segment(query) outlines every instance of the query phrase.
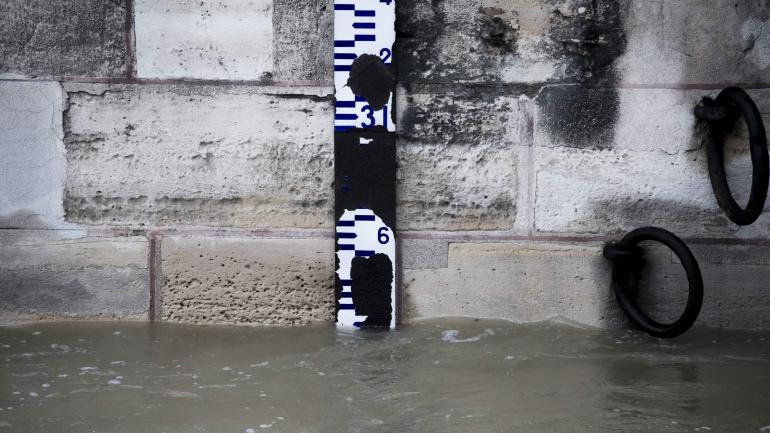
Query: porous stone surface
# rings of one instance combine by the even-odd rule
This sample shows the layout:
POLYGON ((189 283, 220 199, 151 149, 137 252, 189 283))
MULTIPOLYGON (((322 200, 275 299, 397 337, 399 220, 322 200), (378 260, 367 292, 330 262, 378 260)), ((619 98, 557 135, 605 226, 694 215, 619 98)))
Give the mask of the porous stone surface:
POLYGON ((162 320, 178 322, 250 324, 255 325, 300 325, 318 321, 334 321, 334 247, 332 239, 269 239, 190 237, 175 236, 162 238, 164 284, 162 290, 162 320))
POLYGON ((495 143, 447 146, 442 144, 427 143, 419 145, 400 146, 397 150, 398 168, 397 177, 397 227, 404 230, 417 229, 460 230, 504 230, 513 228, 517 203, 517 181, 516 168, 519 161, 518 148, 514 146, 501 146, 495 143))
POLYGON ((309 80, 325 82, 333 82, 333 0, 273 0, 273 40, 274 66, 272 76, 275 80, 309 80))
POLYGON ((448 259, 448 246, 449 242, 447 240, 417 239, 407 239, 398 239, 400 249, 398 253, 401 259, 401 265, 403 269, 435 269, 447 267, 448 259))
POLYGON ((486 86, 462 85, 407 84, 397 90, 397 132, 400 140, 411 142, 473 145, 477 143, 494 143, 501 147, 520 144, 526 139, 522 136, 527 117, 527 108, 525 101, 530 97, 525 92, 530 89, 515 86, 495 85, 486 86))
POLYGON ((527 98, 513 89, 502 87, 494 88, 435 85, 413 85, 399 90, 398 138, 397 209, 398 228, 404 229, 475 230, 509 230, 514 224, 520 188, 518 173, 528 138, 526 106, 522 104, 527 98))
POLYGON ((125 75, 127 71, 126 57, 127 51, 127 40, 128 0, 68 0, 53 2, 46 0, 5 0, 0 3, 0 76, 47 77, 116 77, 125 75))
POLYGON ((770 35, 767 31, 770 17, 770 10, 765 0, 713 0, 706 4, 697 0, 683 1, 629 2, 624 19, 628 42, 625 54, 618 59, 617 66, 621 72, 624 82, 643 84, 684 83, 694 84, 713 83, 743 83, 766 82, 770 66, 770 35))
POLYGON ((33 319, 84 318, 146 319, 149 300, 148 244, 146 239, 137 237, 111 238, 80 237, 76 233, 60 232, 54 234, 45 232, 12 230, 0 232, 0 321, 33 319))
POLYGON ((235 227, 309 227, 332 226, 332 104, 325 88, 288 88, 240 86, 151 85, 97 86, 99 85, 67 85, 67 106, 64 116, 65 144, 68 164, 64 206, 67 220, 86 224, 139 225, 209 225, 235 227))
POLYGON ((534 2, 523 0, 504 1, 488 0, 449 0, 437 2, 404 1, 398 4, 396 25, 398 36, 396 47, 399 72, 404 81, 458 82, 463 81, 543 82, 564 80, 571 81, 591 81, 608 78, 609 66, 625 49, 625 29, 622 22, 623 10, 619 1, 592 2, 587 0, 534 2))
POLYGON ((62 198, 65 173, 65 163, 61 117, 62 103, 62 88, 57 82, 32 82, 0 81, 0 228, 39 228, 60 226, 63 220, 62 198))
MULTIPOLYGON (((604 328, 631 326, 624 317, 614 298, 611 286, 610 264, 602 257, 600 244, 586 243, 579 245, 513 242, 509 243, 450 243, 448 267, 441 269, 405 270, 404 277, 406 319, 412 320, 424 317, 451 316, 492 317, 521 322, 533 322, 556 318, 604 328)), ((691 249, 700 263, 705 289, 703 308, 696 324, 702 326, 757 329, 770 329, 770 322, 766 314, 770 301, 765 295, 770 248, 762 246, 692 244, 691 249)), ((643 244, 647 261, 639 291, 639 302, 644 311, 665 322, 672 322, 682 313, 687 295, 686 277, 675 255, 663 246, 643 244)))
POLYGON ((191 2, 179 0, 169 0, 160 2, 153 0, 134 0, 137 76, 148 78, 180 78, 253 80, 270 78, 273 67, 273 2, 269 0, 240 0, 191 2))

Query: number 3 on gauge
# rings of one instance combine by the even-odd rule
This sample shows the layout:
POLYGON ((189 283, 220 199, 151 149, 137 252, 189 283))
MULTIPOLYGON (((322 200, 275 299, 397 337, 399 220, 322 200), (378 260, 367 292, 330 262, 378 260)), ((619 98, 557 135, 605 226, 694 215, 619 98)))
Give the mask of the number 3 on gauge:
POLYGON ((387 233, 389 228, 385 227, 381 227, 378 231, 378 240, 380 244, 386 244, 388 243, 390 239, 387 233))

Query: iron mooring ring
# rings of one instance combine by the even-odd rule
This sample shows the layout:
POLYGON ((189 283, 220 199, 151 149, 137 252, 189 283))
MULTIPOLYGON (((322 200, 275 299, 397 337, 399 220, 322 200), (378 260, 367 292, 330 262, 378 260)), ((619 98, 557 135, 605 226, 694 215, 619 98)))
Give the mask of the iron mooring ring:
POLYGON ((651 336, 662 338, 672 338, 680 335, 687 331, 696 320, 701 310, 703 298, 703 284, 702 277, 698 263, 691 251, 683 241, 671 232, 660 228, 652 227, 642 227, 634 230, 625 235, 620 241, 607 243, 604 248, 603 255, 612 262, 612 286, 617 300, 621 308, 635 325, 651 336), (634 269, 641 261, 641 250, 637 244, 646 240, 656 241, 662 243, 671 249, 679 258, 685 270, 689 285, 688 299, 683 313, 675 322, 666 324, 657 322, 642 311, 637 304, 629 283, 634 274, 634 269))
POLYGON ((709 125, 707 148, 709 178, 718 204, 731 221, 739 225, 748 225, 756 221, 763 209, 767 197, 769 177, 767 141, 761 116, 755 104, 746 92, 736 87, 728 87, 721 91, 715 100, 704 98, 701 104, 695 108, 695 116, 709 125), (736 120, 741 114, 749 130, 749 143, 753 170, 750 196, 746 207, 742 208, 733 197, 728 184, 724 166, 724 138, 733 128, 736 120))

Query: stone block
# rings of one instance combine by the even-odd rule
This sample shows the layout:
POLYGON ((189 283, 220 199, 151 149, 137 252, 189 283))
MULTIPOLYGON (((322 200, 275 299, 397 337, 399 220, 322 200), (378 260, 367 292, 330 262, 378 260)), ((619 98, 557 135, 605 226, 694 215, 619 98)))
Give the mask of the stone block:
MULTIPOLYGON (((445 316, 462 316, 504 319, 519 322, 534 322, 556 318, 603 328, 632 327, 616 303, 611 285, 611 265, 602 257, 600 244, 591 242, 578 244, 505 242, 501 243, 450 243, 448 266, 443 269, 404 270, 406 320, 445 316)), ((766 291, 769 270, 766 265, 770 260, 770 247, 754 245, 711 245, 694 243, 690 246, 699 262, 704 282, 704 302, 696 326, 756 329, 769 329, 770 325, 766 312, 770 306, 766 291)), ((637 299, 644 312, 665 323, 674 321, 683 311, 688 291, 686 276, 675 255, 666 248, 653 242, 642 243, 646 259, 637 299)))
POLYGON ((152 0, 134 0, 137 77, 145 78, 177 78, 251 80, 270 78, 273 70, 273 2, 269 0, 230 0, 226 2, 214 2, 210 1, 192 2, 173 0, 160 2, 152 0))
POLYGON ((67 220, 79 223, 121 225, 196 225, 238 227, 331 227, 332 216, 333 110, 325 89, 235 86, 161 85, 135 85, 105 86, 72 84, 66 87, 68 102, 64 120, 68 168, 64 204, 67 220))
POLYGON ((131 12, 127 10, 128 0, 68 0, 53 2, 45 0, 4 0, 0 5, 0 76, 29 77, 121 77, 127 74, 127 49, 128 43, 127 22, 131 12))
POLYGON ((274 239, 191 237, 174 236, 162 238, 162 265, 163 279, 161 316, 163 320, 179 322, 261 325, 299 325, 320 321, 334 321, 334 243, 332 239, 274 239))
POLYGON ((60 226, 63 220, 62 203, 65 173, 65 159, 62 138, 62 89, 58 83, 43 82, 1 81, 0 86, 0 163, 0 228, 39 228, 60 226))
POLYGON ((126 319, 143 320, 147 319, 149 300, 148 241, 144 238, 133 237, 121 238, 103 238, 68 236, 68 232, 46 232, 7 230, 0 233, 0 318, 6 321, 33 319, 126 319))
POLYGON ((273 78, 280 81, 295 80, 309 80, 333 83, 333 0, 273 0, 273 43, 274 61, 273 78))

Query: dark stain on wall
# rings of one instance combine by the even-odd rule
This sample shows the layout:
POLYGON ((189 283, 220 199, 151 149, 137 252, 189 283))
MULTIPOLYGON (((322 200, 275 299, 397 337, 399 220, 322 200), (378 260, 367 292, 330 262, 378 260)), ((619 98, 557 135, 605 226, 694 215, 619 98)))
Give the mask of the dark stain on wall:
POLYGON ((355 95, 365 98, 370 106, 375 111, 381 110, 387 103, 395 83, 394 75, 391 71, 389 65, 384 64, 379 56, 369 54, 363 54, 357 58, 352 62, 347 84, 355 95))
POLYGON ((651 198, 643 199, 616 199, 598 200, 591 207, 589 217, 585 219, 591 226, 600 227, 603 233, 615 233, 620 234, 632 229, 642 226, 659 226, 674 231, 693 232, 693 225, 698 225, 700 232, 724 234, 734 231, 734 227, 719 209, 706 209, 677 201, 651 198))
POLYGON ((554 9, 551 14, 549 34, 552 41, 551 53, 554 58, 564 58, 562 65, 566 81, 574 81, 590 85, 610 85, 617 81, 614 61, 625 52, 626 38, 623 21, 624 8, 622 9, 618 0, 584 0, 572 2, 572 13, 565 15, 559 9, 554 9), (586 8, 582 14, 577 11, 581 8, 586 8))
POLYGON ((368 316, 366 320, 362 323, 362 327, 390 327, 392 311, 391 286, 393 279, 393 265, 386 254, 375 254, 369 258, 356 257, 352 260, 351 271, 352 287, 351 285, 352 298, 357 315, 368 316))
POLYGON ((28 270, 18 271, 0 271, 0 309, 11 311, 21 311, 37 313, 54 313, 76 309, 92 300, 94 296, 75 278, 69 281, 62 281, 61 276, 58 272, 44 269, 33 272, 28 270))
MULTIPOLYGON (((577 0, 570 2, 547 0, 548 26, 539 40, 530 42, 544 60, 554 62, 559 69, 554 76, 545 76, 538 81, 523 83, 531 87, 544 87, 537 99, 539 128, 551 134, 551 143, 564 146, 599 149, 611 147, 620 104, 616 87, 619 77, 614 63, 625 52, 627 43, 624 22, 627 5, 620 0, 577 0)), ((510 85, 504 75, 519 55, 519 15, 512 5, 500 5, 489 7, 437 0, 427 1, 404 0, 397 3, 395 64, 399 80, 406 88, 415 83, 445 84, 455 89, 476 85, 510 85)), ((495 92, 483 92, 476 96, 478 109, 489 115, 502 108, 494 105, 495 92)), ((399 130, 421 121, 407 106, 399 130)), ((433 107, 425 105, 424 111, 445 110, 453 107, 433 107)), ((516 92, 516 88, 501 88, 493 90, 516 92)))
POLYGON ((576 85, 562 85, 545 87, 537 98, 539 116, 538 120, 539 126, 555 139, 555 144, 570 147, 582 148, 603 149, 612 147, 614 139, 614 127, 617 120, 619 105, 617 90, 613 88, 599 88, 578 84, 576 85))
POLYGON ((587 148, 604 148, 611 147, 620 104, 616 86, 618 75, 614 61, 624 53, 626 46, 626 38, 623 21, 623 11, 618 0, 587 0, 573 3, 573 12, 566 15, 556 7, 552 12, 550 33, 551 43, 551 56, 561 60, 564 85, 545 88, 539 97, 539 122, 559 143, 570 147, 587 148), (585 8, 583 13, 578 13, 578 8, 585 8))
POLYGON ((422 142, 438 142, 450 144, 470 144, 480 142, 506 142, 510 127, 509 113, 517 108, 510 95, 536 95, 538 89, 523 85, 486 84, 460 85, 440 84, 434 85, 408 84, 403 86, 405 97, 402 101, 402 112, 398 126, 399 139, 422 142), (415 102, 415 97, 419 97, 419 102, 415 102))
POLYGON ((507 52, 512 54, 516 54, 516 46, 518 35, 518 28, 511 25, 509 20, 505 20, 506 11, 500 8, 490 7, 480 7, 476 18, 478 35, 490 48, 498 50, 502 53, 507 52))
POLYGON ((396 1, 396 39, 393 52, 393 61, 400 81, 405 80, 409 81, 420 77, 423 72, 432 68, 433 58, 437 49, 436 45, 445 29, 445 16, 440 6, 443 0, 430 0, 430 2, 422 2, 410 0, 396 1))
POLYGON ((0 73, 16 73, 35 77, 48 76, 119 77, 125 76, 127 69, 126 61, 127 53, 125 30, 129 7, 128 0, 98 0, 58 1, 54 2, 42 0, 2 0, 0 4, 0 73))

